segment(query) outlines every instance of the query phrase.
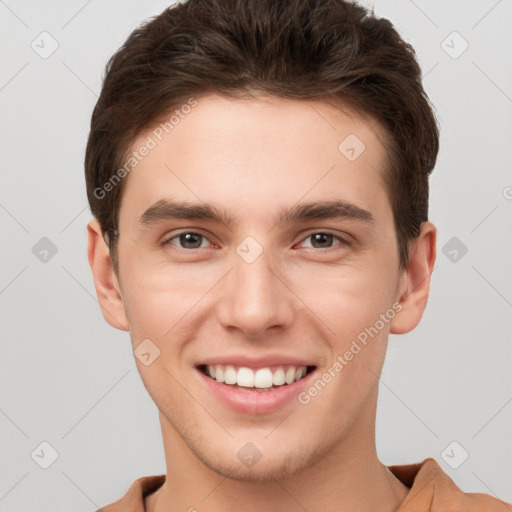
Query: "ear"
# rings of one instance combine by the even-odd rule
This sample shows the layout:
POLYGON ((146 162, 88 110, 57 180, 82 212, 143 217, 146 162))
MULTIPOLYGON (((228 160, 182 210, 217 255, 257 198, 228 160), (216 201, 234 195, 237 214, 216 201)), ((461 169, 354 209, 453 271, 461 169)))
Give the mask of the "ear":
POLYGON ((390 324, 390 334, 403 334, 411 331, 419 324, 426 306, 429 293, 430 279, 436 257, 436 243, 437 235, 435 226, 430 222, 422 222, 419 236, 409 244, 409 263, 401 275, 396 300, 401 303, 402 308, 393 319, 390 324))
POLYGON ((115 274, 108 247, 106 242, 100 225, 97 219, 93 219, 87 224, 88 238, 88 259, 92 272, 99 304, 104 318, 110 325, 120 330, 129 331, 128 323, 124 307, 121 291, 117 277, 115 274))

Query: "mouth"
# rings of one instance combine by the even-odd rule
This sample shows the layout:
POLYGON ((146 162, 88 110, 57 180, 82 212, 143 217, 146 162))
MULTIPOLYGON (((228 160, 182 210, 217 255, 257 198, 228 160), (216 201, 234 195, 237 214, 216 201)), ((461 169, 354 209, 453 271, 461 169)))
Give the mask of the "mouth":
POLYGON ((236 367, 238 366, 220 364, 210 365, 203 364, 198 366, 197 369, 208 378, 220 384, 240 391, 251 392, 270 392, 285 388, 303 379, 315 370, 317 366, 295 365, 284 365, 256 368, 251 368, 244 366, 236 367))

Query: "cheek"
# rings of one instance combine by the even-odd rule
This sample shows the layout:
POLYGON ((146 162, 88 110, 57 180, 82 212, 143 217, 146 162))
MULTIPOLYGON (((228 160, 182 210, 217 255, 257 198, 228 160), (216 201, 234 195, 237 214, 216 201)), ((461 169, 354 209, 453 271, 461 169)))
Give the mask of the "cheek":
MULTIPOLYGON (((300 325, 307 317, 315 324, 323 324, 327 338, 337 340, 331 344, 341 349, 364 329, 373 325, 381 314, 392 306, 393 294, 396 287, 396 275, 391 270, 393 259, 392 248, 381 247, 376 251, 361 253, 361 257, 349 254, 346 260, 335 263, 300 261, 291 265, 286 262, 276 271, 293 292, 287 294, 277 278, 274 284, 277 293, 283 293, 282 298, 297 310, 295 320, 300 325)), ((180 264, 158 261, 149 262, 139 254, 130 254, 126 251, 123 268, 123 293, 125 309, 130 323, 130 330, 134 345, 146 338, 162 341, 172 339, 178 340, 193 334, 192 318, 197 332, 202 314, 214 315, 213 310, 224 297, 222 278, 229 266, 220 262, 180 264)))
MULTIPOLYGON (((301 398, 301 404, 307 403, 315 413, 313 419, 320 427, 327 417, 335 418, 334 423, 349 429, 351 419, 356 417, 376 387, 385 356, 390 322, 395 314, 391 290, 395 284, 384 272, 368 272, 360 273, 353 268, 342 275, 316 280, 314 289, 309 288, 309 294, 304 301, 321 320, 325 342, 321 349, 326 349, 329 354, 324 362, 325 366, 321 368, 317 379, 301 398)), ((308 313, 315 323, 320 326, 318 319, 314 321, 312 313, 308 313)), ((306 293, 305 286, 302 293, 306 293)))
MULTIPOLYGON (((163 348, 171 347, 169 340, 178 340, 187 335, 184 329, 189 328, 189 319, 194 317, 201 306, 201 299, 205 298, 222 276, 223 272, 221 268, 199 266, 193 267, 162 265, 146 265, 139 261, 134 261, 132 265, 126 263, 124 271, 129 277, 123 287, 124 305, 130 324, 129 328, 134 345, 143 338, 153 339, 163 348)), ((175 347, 176 343, 171 344, 175 347)))
POLYGON ((384 265, 356 263, 349 265, 341 265, 337 267, 317 267, 309 269, 303 268, 292 277, 290 283, 297 295, 323 323, 330 339, 335 339, 334 344, 342 348, 346 342, 355 337, 364 329, 375 324, 379 317, 392 307, 396 282, 396 276, 390 271, 386 271, 384 265))
MULTIPOLYGON (((352 330, 372 325, 378 317, 390 307, 396 283, 391 278, 391 272, 386 272, 377 264, 370 265, 356 264, 333 266, 309 262, 289 270, 285 268, 278 272, 294 293, 287 297, 283 295, 283 300, 289 300, 300 309, 308 307, 336 334, 353 334, 352 330)), ((132 334, 141 331, 142 335, 161 337, 173 330, 182 322, 186 324, 188 315, 195 316, 201 309, 200 301, 212 292, 222 299, 222 277, 225 273, 224 265, 205 265, 173 267, 161 266, 144 270, 143 265, 135 265, 123 271, 130 277, 123 287, 124 302, 132 334)), ((282 288, 282 283, 275 282, 276 292, 282 288)))

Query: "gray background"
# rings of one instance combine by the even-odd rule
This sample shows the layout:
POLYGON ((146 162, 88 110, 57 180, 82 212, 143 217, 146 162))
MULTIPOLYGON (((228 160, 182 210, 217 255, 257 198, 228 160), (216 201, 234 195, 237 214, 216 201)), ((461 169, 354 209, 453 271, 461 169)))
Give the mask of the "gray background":
MULTIPOLYGON (((144 18, 158 14, 169 4, 164 1, 0 1, 1 36, 0 107, 1 174, 0 207, 1 234, 0 291, 1 322, 0 415, 1 434, 0 511, 90 511, 120 498, 137 477, 166 472, 156 407, 141 383, 130 347, 129 334, 111 328, 101 316, 86 255, 86 224, 90 218, 83 175, 83 159, 90 117, 99 92, 105 62, 144 18), (59 47, 45 59, 31 47, 32 40, 40 52, 50 50, 52 42, 40 32, 47 31, 59 47), (45 470, 39 464, 51 463, 51 452, 44 440, 58 452, 58 458, 45 470), (46 236, 58 251, 51 253, 46 236)), ((440 159, 431 179, 431 219, 439 229, 438 260, 433 274, 430 301, 421 325, 407 336, 392 336, 382 377, 377 422, 377 447, 384 464, 405 464, 432 456, 465 492, 485 492, 512 503, 512 387, 511 382, 512 236, 512 176, 511 172, 512 108, 512 2, 508 0, 462 1, 388 0, 375 3, 376 14, 389 18, 416 49, 422 65, 426 90, 436 107, 442 131, 440 159), (470 455, 462 464, 464 449, 470 455)))

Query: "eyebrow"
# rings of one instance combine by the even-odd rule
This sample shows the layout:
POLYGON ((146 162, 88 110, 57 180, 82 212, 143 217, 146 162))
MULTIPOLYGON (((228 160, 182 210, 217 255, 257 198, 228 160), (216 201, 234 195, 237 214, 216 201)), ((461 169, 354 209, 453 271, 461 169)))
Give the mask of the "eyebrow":
MULTIPOLYGON (((161 199, 148 208, 138 219, 140 229, 146 229, 165 221, 174 219, 205 220, 226 225, 229 229, 234 227, 239 223, 227 211, 219 209, 206 203, 195 203, 179 201, 168 199, 161 199)), ((362 221, 368 223, 374 223, 374 218, 370 212, 352 203, 342 200, 326 201, 297 204, 289 208, 281 207, 276 220, 276 224, 283 225, 317 220, 340 219, 362 221)))

